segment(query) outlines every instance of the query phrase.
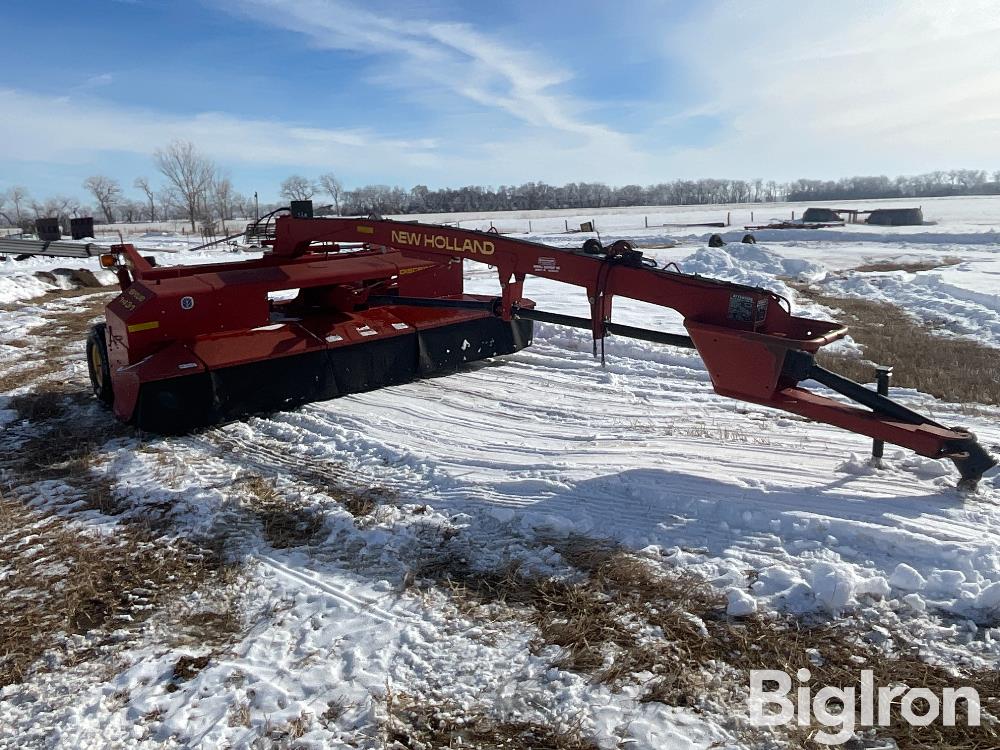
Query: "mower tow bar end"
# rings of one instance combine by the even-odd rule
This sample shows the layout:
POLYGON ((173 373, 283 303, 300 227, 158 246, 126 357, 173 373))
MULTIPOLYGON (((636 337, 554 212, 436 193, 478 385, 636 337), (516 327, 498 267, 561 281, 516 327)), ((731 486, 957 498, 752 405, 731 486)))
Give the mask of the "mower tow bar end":
POLYGON ((960 474, 961 478, 958 484, 959 489, 971 491, 975 489, 985 473, 999 464, 998 460, 979 443, 975 435, 962 428, 953 428, 954 431, 966 433, 968 437, 955 441, 953 445, 955 452, 948 456, 954 463, 960 474))
POLYGON ((974 435, 965 428, 949 428, 863 385, 816 364, 814 351, 827 342, 818 340, 791 342, 755 333, 722 331, 716 327, 686 323, 708 369, 716 391, 723 395, 776 408, 909 449, 925 457, 952 460, 960 474, 959 489, 974 490, 985 472, 997 465, 997 459, 981 446, 974 435), (799 382, 812 380, 853 401, 853 405, 801 388, 799 382))

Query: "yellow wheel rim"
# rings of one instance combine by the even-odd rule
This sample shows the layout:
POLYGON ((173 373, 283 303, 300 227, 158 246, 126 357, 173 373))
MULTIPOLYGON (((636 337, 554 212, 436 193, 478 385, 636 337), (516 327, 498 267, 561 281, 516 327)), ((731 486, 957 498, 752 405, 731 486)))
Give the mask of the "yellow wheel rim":
POLYGON ((97 345, 91 347, 90 357, 92 366, 92 370, 94 374, 94 380, 96 388, 99 389, 103 387, 103 370, 100 352, 97 345))

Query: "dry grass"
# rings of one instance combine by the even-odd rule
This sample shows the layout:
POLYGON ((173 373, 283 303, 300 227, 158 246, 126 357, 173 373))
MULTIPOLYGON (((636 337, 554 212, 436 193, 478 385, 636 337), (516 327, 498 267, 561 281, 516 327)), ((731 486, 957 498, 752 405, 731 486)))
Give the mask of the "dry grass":
POLYGON ((512 750, 599 750, 599 745, 585 737, 577 725, 562 729, 530 721, 497 718, 482 707, 465 707, 449 701, 437 701, 404 694, 390 693, 386 697, 386 717, 383 723, 383 746, 389 750, 430 750, 460 748, 471 750, 495 750, 505 748, 512 750))
MULTIPOLYGON (((298 747, 294 742, 312 729, 313 716, 304 711, 294 718, 281 724, 277 724, 269 719, 265 719, 258 731, 257 738, 249 743, 241 746, 251 748, 255 750, 266 748, 279 748, 298 747)), ((253 726, 250 701, 244 701, 230 707, 227 723, 232 727, 244 727, 249 728, 253 726)))
POLYGON ((166 692, 175 692, 180 689, 179 683, 185 682, 191 680, 207 667, 211 659, 211 655, 204 655, 195 657, 187 655, 183 655, 176 661, 172 671, 172 678, 165 688, 166 692))
POLYGON ((0 393, 7 393, 41 381, 61 369, 61 365, 50 362, 39 364, 32 363, 25 367, 17 367, 0 372, 0 393))
POLYGON ((236 593, 219 592, 215 605, 217 609, 193 611, 185 614, 177 614, 173 642, 193 646, 211 646, 215 648, 232 642, 242 630, 243 623, 239 610, 239 605, 236 593))
POLYGON ((88 415, 85 410, 94 406, 89 393, 66 390, 69 386, 60 385, 54 388, 40 390, 11 398, 10 408, 15 409, 22 422, 6 429, 0 436, 0 465, 12 490, 43 480, 56 480, 71 486, 88 506, 105 514, 119 513, 122 509, 115 495, 109 478, 91 471, 99 456, 101 447, 110 439, 129 434, 130 429, 114 420, 109 414, 97 409, 88 415))
POLYGON ((1000 405, 1000 350, 967 339, 937 334, 894 305, 862 299, 832 297, 798 285, 797 290, 813 301, 838 311, 836 318, 850 327, 850 334, 863 347, 867 361, 854 356, 821 352, 817 359, 821 365, 859 382, 871 382, 874 378, 873 363, 894 366, 893 384, 900 387, 914 388, 950 402, 1000 405))
MULTIPOLYGON (((30 353, 30 359, 26 356, 19 359, 13 368, 5 368, 0 374, 0 392, 6 392, 44 381, 62 370, 68 359, 83 359, 85 341, 94 319, 100 316, 111 294, 60 290, 33 299, 31 303, 40 307, 39 312, 46 318, 47 325, 31 330, 37 336, 34 341, 15 339, 5 343, 24 349, 26 354, 30 353), (75 299, 78 309, 72 310, 47 310, 44 306, 54 300, 75 299)), ((0 313, 20 309, 21 303, 0 305, 0 313)))
POLYGON ((331 464, 325 472, 316 468, 296 467, 292 468, 282 467, 282 471, 287 471, 295 480, 303 482, 327 494, 358 520, 367 520, 382 506, 396 500, 395 493, 390 489, 378 486, 364 487, 354 486, 337 478, 344 473, 342 467, 331 464))
MULTIPOLYGON (((40 340, 31 346, 37 349, 39 343, 43 353, 62 352, 71 347, 77 349, 82 355, 84 342, 95 319, 102 315, 104 308, 115 293, 72 290, 59 290, 32 299, 31 304, 38 307, 40 314, 46 319, 47 325, 41 328, 32 329, 31 334, 40 336, 40 340), (55 300, 71 300, 74 304, 74 309, 60 309, 47 306, 55 300)), ((0 304, 0 312, 18 310, 23 307, 23 303, 0 304)))
MULTIPOLYGON (((911 687, 975 687, 982 697, 984 710, 1000 716, 1000 670, 952 671, 926 663, 907 641, 898 634, 881 646, 866 639, 866 629, 853 621, 809 621, 787 616, 728 617, 723 597, 705 581, 685 571, 663 570, 633 553, 593 540, 573 538, 553 544, 581 575, 564 580, 525 574, 516 564, 500 571, 475 572, 460 563, 438 564, 420 573, 446 584, 461 609, 495 619, 516 618, 534 625, 539 633, 535 649, 555 645, 562 647, 556 665, 586 674, 615 688, 643 676, 645 691, 640 701, 698 708, 709 699, 744 711, 750 669, 779 669, 793 675, 800 667, 812 670, 812 687, 857 685, 861 669, 872 669, 877 685, 904 683, 911 687)), ((1000 746, 996 722, 983 727, 962 727, 962 705, 956 727, 910 727, 901 721, 896 704, 891 727, 877 729, 879 737, 895 739, 900 749, 930 747, 969 750, 1000 746)), ((804 731, 793 739, 799 747, 818 747, 804 731)))
POLYGON ((324 726, 329 728, 337 723, 342 716, 354 705, 341 695, 328 701, 326 709, 320 714, 319 719, 324 726))
POLYGON ((674 705, 694 705, 706 682, 701 669, 686 669, 682 674, 677 665, 708 662, 712 643, 702 636, 704 625, 698 617, 725 618, 725 603, 717 592, 698 578, 682 572, 665 576, 634 555, 607 545, 574 539, 556 546, 567 560, 585 574, 582 578, 565 580, 525 574, 517 564, 498 571, 476 572, 456 563, 419 571, 418 577, 432 576, 446 583, 460 604, 466 608, 487 607, 492 615, 524 618, 538 629, 535 651, 554 644, 562 649, 556 665, 564 669, 589 674, 596 680, 617 687, 643 671, 674 685, 668 697, 660 687, 662 701, 674 705), (663 640, 654 643, 645 636, 651 626, 663 632, 663 640))
POLYGON ((136 527, 118 528, 113 536, 86 531, 64 518, 28 510, 18 501, 0 498, 0 567, 11 572, 0 581, 0 686, 21 681, 45 651, 63 644, 62 633, 84 634, 115 629, 135 629, 164 603, 197 588, 227 581, 233 571, 194 545, 157 539, 136 527))
MULTIPOLYGON (((9 406, 17 412, 17 420, 0 433, 0 471, 9 494, 0 501, 0 567, 14 572, 0 580, 0 685, 20 681, 31 671, 56 667, 60 658, 40 660, 43 654, 63 652, 62 663, 86 661, 94 657, 112 629, 135 631, 153 614, 198 588, 215 587, 221 592, 230 588, 236 572, 215 551, 190 542, 160 539, 138 518, 120 524, 110 533, 98 533, 75 523, 71 516, 58 516, 25 506, 29 503, 64 508, 70 513, 89 508, 110 516, 127 510, 114 491, 112 478, 94 470, 106 441, 132 432, 98 407, 85 385, 72 382, 44 383, 37 390, 11 398, 9 406), (72 633, 89 635, 84 648, 63 637, 72 633), (56 482, 62 493, 38 482, 56 482)), ((106 295, 97 295, 79 311, 49 316, 53 322, 34 348, 46 376, 59 371, 65 354, 66 340, 81 341, 106 295)), ((240 628, 235 604, 222 613, 187 613, 195 622, 178 624, 178 632, 197 631, 203 644, 240 628)))
POLYGON ((962 262, 959 257, 947 256, 942 259, 921 261, 905 262, 895 260, 875 261, 857 266, 851 270, 860 272, 882 272, 903 271, 913 273, 957 265, 962 262))
POLYGON ((275 483, 257 475, 250 475, 235 483, 234 488, 261 523, 264 537, 275 550, 307 545, 319 541, 323 534, 324 520, 320 514, 302 504, 283 497, 276 489, 275 483))
POLYGON ((212 443, 228 453, 235 453, 244 457, 244 461, 262 475, 281 476, 306 485, 331 497, 356 518, 360 520, 367 520, 383 505, 396 501, 395 493, 390 489, 378 486, 358 487, 343 478, 345 468, 333 462, 312 460, 305 462, 280 450, 256 446, 260 451, 252 456, 247 455, 246 447, 231 439, 223 433, 211 433, 207 434, 212 443))
POLYGON ((227 724, 231 727, 244 727, 249 728, 251 725, 251 706, 249 701, 243 701, 230 708, 227 724))
POLYGON ((113 285, 95 288, 81 287, 70 289, 53 289, 41 295, 35 296, 28 300, 0 303, 0 311, 14 311, 20 309, 26 304, 42 307, 56 300, 96 297, 101 296, 106 300, 119 293, 117 284, 113 285))
MULTIPOLYGON (((303 711, 299 716, 284 723, 274 723, 269 719, 265 720, 260 736, 271 743, 269 747, 276 748, 288 747, 291 742, 300 738, 309 731, 313 722, 313 716, 303 711)), ((255 743, 253 747, 259 747, 255 743)))

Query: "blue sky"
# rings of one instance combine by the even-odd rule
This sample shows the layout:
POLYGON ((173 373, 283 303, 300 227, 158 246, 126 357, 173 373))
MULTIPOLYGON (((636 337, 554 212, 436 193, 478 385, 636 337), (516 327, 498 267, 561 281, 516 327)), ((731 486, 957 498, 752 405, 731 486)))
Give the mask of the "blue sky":
POLYGON ((566 2, 420 0, 404 3, 381 0, 5 0, 0 53, 0 189, 24 184, 36 198, 52 194, 82 195, 81 182, 90 174, 105 173, 129 186, 137 175, 155 176, 150 154, 174 138, 190 140, 229 172, 238 190, 271 199, 287 174, 337 173, 348 187, 369 183, 447 185, 586 180, 625 184, 704 176, 791 178, 915 172, 954 167, 1000 168, 996 146, 1000 129, 1000 48, 995 41, 1000 21, 989 2, 934 3, 917 0, 848 0, 836 4, 765 0, 566 2))

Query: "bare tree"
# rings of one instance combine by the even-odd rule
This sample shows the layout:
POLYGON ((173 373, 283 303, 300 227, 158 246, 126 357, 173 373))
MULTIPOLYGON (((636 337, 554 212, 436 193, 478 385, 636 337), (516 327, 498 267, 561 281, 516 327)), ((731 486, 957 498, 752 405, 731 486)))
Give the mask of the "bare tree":
POLYGON ((150 185, 148 178, 144 177, 138 177, 134 182, 134 187, 141 190, 145 194, 149 209, 148 214, 150 222, 156 222, 155 194, 150 185))
POLYGON ((119 204, 120 214, 123 219, 126 223, 131 223, 141 221, 146 210, 146 204, 142 201, 128 199, 119 204))
POLYGON ((56 218, 63 230, 68 230, 70 223, 70 218, 78 215, 80 205, 76 198, 62 196, 55 196, 47 199, 43 202, 31 201, 31 209, 36 218, 56 218))
POLYGON ((289 200, 310 200, 316 192, 316 185, 308 179, 299 175, 293 175, 281 182, 280 195, 289 200))
POLYGON ((192 231, 196 231, 196 223, 202 208, 206 203, 206 195, 216 174, 216 165, 209 159, 201 155, 192 143, 185 141, 174 141, 164 149, 155 151, 154 162, 159 170, 169 182, 174 201, 183 208, 190 223, 192 231))
POLYGON ((22 205, 29 200, 29 195, 27 189, 22 186, 12 186, 7 192, 7 196, 14 208, 15 222, 19 225, 22 221, 22 205))
POLYGON ((223 223, 227 220, 232 218, 234 193, 233 187, 230 178, 227 176, 219 174, 212 183, 210 193, 210 201, 214 210, 218 217, 223 223))
POLYGON ((232 199, 232 209, 239 218, 246 218, 252 215, 253 211, 253 201, 242 193, 234 192, 232 199))
POLYGON ((114 223, 114 208, 121 198, 121 189, 119 183, 114 179, 100 175, 87 177, 82 186, 93 195, 105 217, 108 224, 114 223))
POLYGON ((336 214, 340 216, 341 210, 341 200, 343 196, 343 186, 333 173, 327 173, 319 176, 319 188, 326 194, 330 195, 333 201, 336 214))
POLYGON ((8 200, 8 194, 5 192, 0 192, 0 217, 9 225, 14 225, 14 222, 9 213, 5 212, 5 208, 8 200))

